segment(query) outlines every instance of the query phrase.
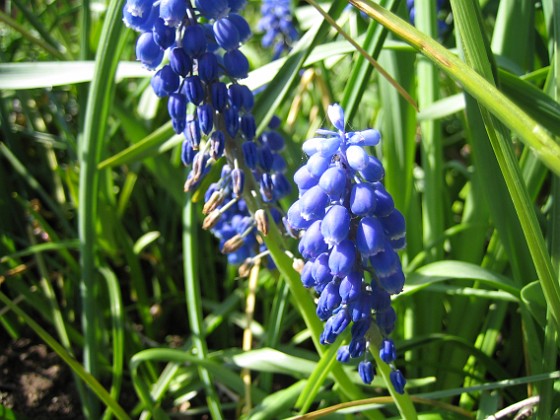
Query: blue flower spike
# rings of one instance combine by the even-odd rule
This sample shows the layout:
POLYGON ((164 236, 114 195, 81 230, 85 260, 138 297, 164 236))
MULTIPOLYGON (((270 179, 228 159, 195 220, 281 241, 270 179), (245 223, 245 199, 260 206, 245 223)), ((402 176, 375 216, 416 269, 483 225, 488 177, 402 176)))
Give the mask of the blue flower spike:
MULTIPOLYGON (((384 172, 381 162, 365 148, 379 144, 381 137, 377 130, 369 129, 349 133, 345 131, 346 123, 342 107, 336 103, 328 106, 327 115, 336 131, 325 129, 317 130, 317 136, 304 142, 302 148, 309 160, 293 175, 300 197, 290 208, 287 214, 287 224, 290 232, 300 232, 299 252, 312 265, 301 278, 305 287, 313 287, 320 295, 316 314, 326 323, 321 338, 322 344, 332 343, 351 324, 351 341, 347 347, 341 347, 336 359, 345 362, 352 358, 364 357, 358 366, 358 372, 364 383, 370 384, 375 374, 375 365, 366 358, 366 349, 373 344, 380 347, 380 359, 391 366, 396 358, 396 349, 393 342, 388 336, 394 327, 396 315, 390 304, 390 296, 402 292, 405 278, 397 252, 405 245, 405 221, 403 216, 394 206, 394 201, 381 182, 384 172)), ((398 391, 404 390, 405 380, 401 373, 393 368, 392 381, 398 391)))
MULTIPOLYGON (((224 160, 220 179, 210 185, 205 197, 203 228, 210 230, 220 240, 220 247, 231 264, 251 264, 250 259, 264 251, 262 241, 257 239, 258 232, 266 234, 268 224, 265 209, 259 209, 254 216, 249 213, 244 198, 247 176, 253 176, 259 187, 263 204, 271 203, 268 209, 278 223, 282 217, 275 207, 277 201, 290 192, 291 187, 285 175, 286 162, 279 154, 285 143, 277 129, 280 122, 277 117, 269 128, 257 136, 257 124, 251 112, 254 105, 253 91, 238 82, 247 76, 251 64, 239 48, 252 36, 250 26, 240 14, 247 0, 127 0, 123 8, 123 20, 126 26, 140 33, 136 46, 137 59, 147 68, 154 71, 150 86, 158 97, 167 99, 167 107, 174 131, 184 137, 181 153, 182 162, 190 168, 184 187, 188 193, 203 185, 203 179, 217 161, 224 160), (162 66, 164 55, 170 61, 162 66)), ((310 254, 315 252, 320 245, 311 237, 308 245, 310 254)), ((302 220, 301 227, 311 224, 302 220)))

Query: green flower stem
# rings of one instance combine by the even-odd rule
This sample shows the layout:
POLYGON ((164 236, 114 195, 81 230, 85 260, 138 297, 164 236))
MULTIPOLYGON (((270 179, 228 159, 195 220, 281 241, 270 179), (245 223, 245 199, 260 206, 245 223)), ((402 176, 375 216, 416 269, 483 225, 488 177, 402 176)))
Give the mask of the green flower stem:
MULTIPOLYGON (((80 242, 80 260, 82 272, 80 287, 80 294, 82 302, 82 325, 84 333, 84 367, 95 377, 98 373, 98 324, 97 319, 99 312, 96 302, 96 248, 97 204, 99 192, 99 174, 97 167, 104 143, 109 112, 112 100, 112 92, 115 84, 114 79, 119 58, 126 38, 123 34, 123 26, 121 20, 122 6, 125 0, 112 0, 109 6, 102 30, 95 65, 94 77, 90 87, 85 114, 83 137, 79 153, 80 172, 79 185, 78 226, 80 242)), ((88 404, 83 408, 87 418, 99 418, 97 403, 90 396, 88 404)))
POLYGON ((417 418, 417 414, 411 399, 406 390, 406 387, 403 395, 396 392, 390 379, 391 367, 381 360, 378 347, 374 343, 370 342, 369 349, 376 363, 377 373, 381 375, 387 385, 388 390, 394 401, 403 419, 407 419, 408 420, 417 418))
MULTIPOLYGON (((208 351, 205 339, 204 323, 202 312, 202 298, 200 290, 200 277, 196 270, 198 258, 197 257, 197 225, 192 202, 188 199, 184 207, 183 218, 183 243, 184 265, 185 299, 191 332, 196 355, 200 360, 204 360, 208 358, 208 351)), ((221 411, 219 398, 216 392, 212 378, 208 370, 203 367, 203 365, 198 365, 198 371, 200 378, 204 385, 208 407, 213 419, 217 420, 224 418, 221 411)))

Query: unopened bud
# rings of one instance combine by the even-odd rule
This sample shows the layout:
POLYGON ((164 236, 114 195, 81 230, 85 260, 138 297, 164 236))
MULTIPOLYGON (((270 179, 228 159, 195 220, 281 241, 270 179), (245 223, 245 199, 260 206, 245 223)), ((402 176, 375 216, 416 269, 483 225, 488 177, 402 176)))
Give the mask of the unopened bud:
POLYGON ((301 259, 294 259, 293 262, 292 266, 294 269, 296 271, 301 274, 302 271, 305 264, 303 260, 301 259))
POLYGON ((259 209, 255 212, 254 217, 256 224, 257 229, 264 235, 266 236, 268 234, 269 228, 268 218, 267 214, 264 209, 259 209))
POLYGON ((244 239, 241 235, 237 234, 225 242, 222 248, 222 253, 227 254, 237 251, 244 243, 244 239))
POLYGON ((214 210, 208 214, 203 221, 202 227, 204 230, 208 230, 214 227, 218 222, 222 214, 219 210, 214 210))
POLYGON ((238 271, 239 277, 244 278, 248 277, 252 268, 254 265, 254 260, 251 258, 247 258, 239 267, 238 271))
POLYGON ((234 196, 239 196, 242 194, 244 186, 244 173, 241 169, 237 168, 234 168, 231 172, 232 182, 233 192, 234 196))
POLYGON ((203 214, 207 215, 208 214, 217 208, 223 201, 225 197, 223 190, 219 189, 221 190, 214 191, 208 200, 205 204, 203 208, 203 214))
POLYGON ((196 181, 192 175, 192 171, 187 178, 187 179, 184 185, 184 192, 188 192, 195 188, 196 188, 198 181, 197 179, 196 181))

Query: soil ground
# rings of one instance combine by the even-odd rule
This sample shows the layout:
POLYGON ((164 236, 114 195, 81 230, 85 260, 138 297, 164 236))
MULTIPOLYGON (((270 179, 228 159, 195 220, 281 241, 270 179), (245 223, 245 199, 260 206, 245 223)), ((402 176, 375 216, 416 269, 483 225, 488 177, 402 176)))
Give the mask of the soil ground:
POLYGON ((52 420, 59 419, 83 419, 79 398, 76 391, 73 378, 69 369, 53 351, 44 344, 28 338, 22 338, 15 341, 0 343, 0 405, 12 409, 19 419, 30 419, 37 420, 48 419, 52 420))

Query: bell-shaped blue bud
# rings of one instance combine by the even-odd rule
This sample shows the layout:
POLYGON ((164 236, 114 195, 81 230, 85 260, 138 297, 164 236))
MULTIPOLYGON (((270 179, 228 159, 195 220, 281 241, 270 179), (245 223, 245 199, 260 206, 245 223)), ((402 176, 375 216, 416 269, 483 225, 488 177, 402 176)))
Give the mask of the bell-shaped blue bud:
POLYGON ((381 331, 385 335, 389 335, 393 331, 395 324, 396 318, 396 314, 394 310, 390 305, 384 311, 380 311, 376 313, 376 321, 381 331))
POLYGON ((332 157, 340 147, 341 139, 339 136, 332 136, 334 137, 322 138, 312 138, 305 141, 302 147, 303 151, 310 156, 317 153, 325 157, 332 157))
POLYGON ((183 47, 185 51, 189 56, 194 58, 199 56, 206 52, 207 46, 207 41, 205 31, 201 25, 197 24, 193 24, 185 27, 183 35, 183 47))
POLYGON ((403 237, 396 239, 391 239, 390 241, 391 245, 395 251, 405 250, 407 244, 405 235, 403 237))
POLYGON ((225 83, 221 82, 216 82, 211 84, 211 96, 212 104, 218 112, 222 112, 225 108, 227 104, 228 98, 228 89, 225 83))
POLYGON ((255 120, 252 114, 246 114, 241 117, 240 126, 241 131, 244 137, 247 141, 251 141, 255 138, 256 132, 257 127, 256 126, 255 120))
POLYGON ((367 167, 359 172, 364 179, 369 182, 375 182, 380 181, 384 177, 385 173, 384 169, 380 161, 376 157, 372 156, 368 156, 368 163, 367 167))
POLYGON ((173 118, 171 119, 173 130, 178 134, 183 133, 186 127, 186 117, 184 118, 173 118))
POLYGON ((302 237, 298 245, 298 249, 301 255, 306 259, 312 259, 317 257, 322 253, 327 251, 327 245, 325 242, 320 230, 321 221, 317 220, 309 227, 302 237))
POLYGON ((342 278, 348 275, 352 270, 356 261, 356 248, 353 242, 348 239, 346 239, 333 246, 329 255, 329 268, 331 269, 331 273, 336 276, 342 278))
POLYGON ((188 101, 198 106, 202 102, 204 98, 204 88, 201 81, 199 76, 193 76, 185 77, 182 89, 182 93, 187 97, 188 101))
POLYGON ((356 323, 357 321, 362 320, 369 320, 371 316, 372 302, 371 295, 368 293, 361 293, 358 298, 348 303, 348 307, 351 315, 352 321, 356 323))
POLYGON ((238 49, 233 49, 226 52, 223 57, 225 70, 228 76, 235 79, 245 79, 248 75, 249 67, 249 63, 245 55, 238 49))
POLYGON ((287 220, 291 228, 299 230, 302 229, 307 229, 312 223, 312 221, 307 220, 302 217, 301 212, 300 205, 300 201, 298 200, 292 204, 288 210, 287 215, 287 220))
POLYGON ((234 138, 239 130, 240 123, 239 120, 239 115, 237 109, 233 108, 227 108, 224 113, 226 128, 226 130, 231 137, 234 138))
MULTIPOLYGON (((207 135, 212 131, 213 127, 213 119, 214 111, 211 105, 202 103, 197 109, 197 115, 201 131, 207 135)), ((223 132, 222 135, 223 137, 223 132)))
POLYGON ((369 154, 361 147, 352 145, 347 148, 346 153, 347 161, 351 168, 357 171, 361 171, 366 169, 369 162, 369 154))
POLYGON ((228 0, 228 6, 230 10, 230 14, 233 13, 237 13, 244 9, 246 4, 246 0, 228 0))
POLYGON ((182 94, 178 93, 173 93, 169 96, 168 103, 168 110, 169 114, 172 119, 186 119, 186 115, 187 103, 186 97, 182 94))
POLYGON ((247 141, 242 144, 242 149, 245 160, 245 164, 251 169, 255 169, 258 161, 258 154, 257 145, 251 141, 247 141))
POLYGON ((347 303, 358 298, 362 294, 362 289, 363 277, 361 272, 357 271, 353 271, 341 280, 339 287, 339 293, 341 297, 343 303, 347 303))
POLYGON ((344 118, 344 111, 342 107, 338 104, 330 104, 327 110, 327 114, 334 127, 341 131, 344 131, 344 125, 345 127, 344 118))
POLYGON ((241 169, 237 168, 234 168, 231 172, 232 183, 232 187, 234 196, 239 196, 242 194, 244 186, 244 182, 245 178, 244 173, 241 169))
POLYGON ((357 358, 361 356, 365 353, 366 349, 366 342, 365 338, 361 337, 363 338, 355 339, 354 338, 350 341, 349 348, 349 353, 351 358, 357 358))
POLYGON ((379 353, 380 358, 386 363, 389 364, 395 361, 397 357, 396 350, 393 340, 384 338, 380 346, 379 353))
POLYGON ((268 128, 272 130, 278 129, 279 128, 281 124, 281 120, 277 115, 273 115, 270 120, 268 124, 268 128))
POLYGON ((163 97, 167 96, 171 93, 176 91, 179 87, 180 81, 179 75, 173 71, 169 65, 165 65, 155 73, 150 82, 154 92, 158 97, 163 97))
POLYGON ((279 199, 284 197, 291 192, 291 186, 288 180, 284 174, 280 173, 274 173, 271 175, 274 191, 275 199, 279 199))
POLYGON ((334 311, 333 318, 333 331, 338 335, 342 333, 347 327, 351 321, 350 316, 346 308, 340 307, 334 311))
POLYGON ((210 154, 213 159, 217 160, 223 155, 225 146, 225 138, 223 132, 219 130, 215 130, 210 137, 210 154))
POLYGON ((187 5, 187 0, 160 0, 160 18, 164 20, 166 25, 173 27, 175 27, 179 25, 183 19, 186 13, 187 5))
POLYGON ((271 170, 273 161, 273 156, 272 152, 266 145, 262 145, 258 150, 258 159, 260 167, 265 171, 268 172, 271 170))
POLYGON ((243 101, 242 106, 247 112, 251 111, 254 105, 254 97, 253 93, 247 86, 243 85, 241 85, 242 88, 241 93, 242 91, 243 101))
POLYGON ((354 322, 351 328, 351 334, 353 339, 357 339, 365 337, 371 325, 371 318, 369 317, 364 317, 355 321, 354 322))
POLYGON ((306 164, 307 169, 309 173, 318 178, 320 178, 322 174, 326 171, 329 166, 331 162, 331 158, 322 156, 318 153, 311 156, 308 160, 306 164))
POLYGON ((335 245, 347 238, 350 230, 350 215, 347 209, 341 205, 335 204, 327 210, 326 214, 323 219, 322 228, 322 233, 328 245, 331 246, 335 245))
POLYGON ((153 6, 154 0, 128 0, 123 8, 123 21, 127 27, 139 32, 148 32, 152 30, 155 21, 159 16, 159 6, 153 6))
POLYGON ((213 53, 207 52, 198 57, 198 74, 203 82, 210 83, 218 79, 219 75, 219 66, 218 61, 216 57, 213 53))
POLYGON ((377 204, 375 214, 381 217, 388 216, 394 209, 394 201, 392 197, 386 190, 382 183, 376 182, 372 184, 375 189, 375 193, 377 204))
POLYGON ((392 370, 390 374, 390 378, 391 382, 393 385, 396 392, 400 394, 404 394, 404 390, 406 385, 406 380, 401 372, 397 369, 398 370, 392 370))
POLYGON ((371 294, 372 298, 372 307, 377 313, 384 312, 391 306, 391 299, 389 294, 384 290, 378 286, 374 278, 372 281, 372 290, 371 294))
POLYGON ((201 134, 200 127, 197 120, 190 117, 187 121, 186 127, 183 133, 186 139, 190 141, 193 146, 193 148, 198 149, 201 139, 201 134))
POLYGON ((398 270, 402 270, 401 264, 397 254, 390 245, 386 243, 384 250, 370 257, 369 258, 370 263, 373 268, 378 276, 387 276, 393 273, 398 270))
POLYGON ((328 253, 324 252, 317 257, 313 263, 312 271, 312 275, 315 281, 315 285, 325 285, 333 280, 333 277, 328 266, 328 253))
POLYGON ((159 18, 155 22, 153 27, 154 37, 154 41, 164 50, 173 45, 175 41, 176 31, 174 27, 166 25, 163 19, 159 18))
POLYGON ((275 153, 274 152, 273 157, 272 171, 279 173, 283 173, 286 171, 287 165, 286 161, 285 160, 281 154, 275 153))
POLYGON ((276 152, 280 151, 284 148, 285 144, 284 138, 276 131, 266 131, 262 134, 261 139, 263 143, 267 144, 270 149, 276 152))
POLYGON ((325 213, 325 208, 328 203, 328 197, 324 191, 318 186, 314 186, 305 192, 302 196, 300 200, 300 208, 302 217, 306 220, 315 220, 323 217, 325 213))
POLYGON ((342 363, 347 363, 350 359, 349 345, 345 345, 340 347, 339 348, 337 352, 336 360, 342 363))
POLYGON ((243 105, 243 90, 242 85, 236 84, 238 83, 232 83, 228 88, 228 97, 230 105, 237 108, 237 109, 241 109, 243 105))
POLYGON ((356 231, 356 247, 363 257, 374 255, 384 250, 385 236, 382 225, 377 218, 368 216, 362 218, 359 222, 356 231))
POLYGON ((181 160, 185 166, 188 166, 192 164, 194 157, 195 153, 190 142, 191 141, 185 140, 182 144, 181 160))
POLYGON ((361 131, 355 132, 350 138, 347 143, 360 146, 376 146, 380 141, 381 137, 379 131, 375 129, 368 129, 361 131))
POLYGON ((367 361, 363 360, 358 365, 358 371, 359 375, 364 383, 367 384, 371 384, 375 375, 375 369, 371 361, 367 361))
POLYGON ((175 47, 170 51, 169 56, 169 64, 172 70, 177 74, 183 77, 185 77, 192 72, 192 59, 185 51, 182 47, 175 47))
POLYGON ((305 288, 310 288, 314 286, 315 282, 315 281, 312 276, 312 272, 313 262, 311 261, 307 261, 304 265, 304 266, 301 273, 301 279, 302 283, 305 288))
POLYGON ((234 49, 238 47, 240 43, 240 35, 237 27, 234 22, 227 17, 216 20, 213 25, 213 30, 215 38, 217 42, 224 50, 229 51, 234 49))
POLYGON ((303 152, 309 156, 310 157, 316 153, 317 153, 321 143, 323 140, 323 138, 312 138, 307 140, 303 143, 302 148, 303 152))
POLYGON ((317 307, 316 312, 319 318, 323 321, 329 318, 332 314, 334 309, 338 307, 341 301, 341 299, 338 293, 338 286, 333 282, 329 282, 323 290, 321 294, 317 303, 317 307))
POLYGON ((238 14, 234 13, 229 13, 228 18, 235 26, 238 32, 239 36, 239 43, 245 43, 249 39, 251 35, 251 31, 250 27, 245 18, 238 14))
POLYGON ((333 327, 333 322, 332 318, 328 318, 326 322, 323 330, 319 338, 320 343, 324 345, 334 343, 336 340, 338 335, 334 332, 333 327))
POLYGON ((127 0, 124 7, 126 11, 130 14, 135 17, 144 17, 149 15, 154 4, 154 0, 127 0))
POLYGON ((379 282, 381 287, 385 290, 391 295, 400 293, 403 289, 405 281, 405 276, 402 270, 398 270, 386 276, 378 276, 379 282))
POLYGON ((229 8, 227 0, 195 0, 195 6, 200 13, 209 20, 217 19, 226 14, 229 8))
POLYGON ((353 214, 359 216, 364 216, 373 214, 376 208, 377 199, 376 198, 375 189, 370 185, 366 183, 353 184, 350 196, 350 209, 353 214))
POLYGON ((347 174, 341 167, 337 166, 331 166, 321 175, 319 181, 319 185, 328 195, 331 200, 339 200, 344 194, 346 190, 347 178, 347 174))
POLYGON ((384 230, 387 236, 390 240, 394 240, 399 239, 404 237, 406 233, 406 226, 404 217, 401 212, 396 209, 394 209, 390 214, 384 217, 380 218, 381 223, 383 224, 384 230))
POLYGON ((303 166, 297 170, 294 175, 294 181, 298 187, 300 192, 300 196, 308 190, 314 186, 318 185, 319 178, 316 177, 310 174, 306 166, 303 166))
POLYGON ((161 62, 163 58, 164 52, 155 41, 153 36, 153 32, 143 32, 138 38, 136 45, 136 55, 138 60, 147 68, 151 70, 155 69, 161 62))
POLYGON ((261 174, 259 184, 259 188, 263 201, 268 202, 272 201, 274 198, 273 186, 271 174, 265 172, 261 174))

